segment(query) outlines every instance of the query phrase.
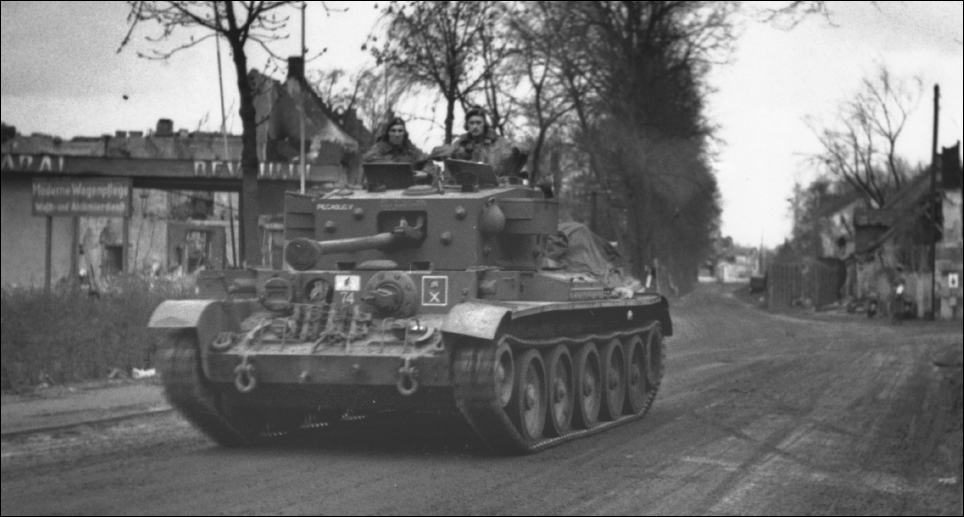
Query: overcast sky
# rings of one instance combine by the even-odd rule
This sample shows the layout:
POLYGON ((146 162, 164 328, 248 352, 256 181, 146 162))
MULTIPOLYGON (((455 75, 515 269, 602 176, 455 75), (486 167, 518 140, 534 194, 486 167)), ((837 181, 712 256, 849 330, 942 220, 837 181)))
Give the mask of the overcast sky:
MULTIPOLYGON (((815 178, 804 157, 819 150, 815 138, 802 120, 807 116, 831 118, 837 105, 858 88, 860 80, 882 63, 901 76, 920 75, 928 89, 898 149, 913 162, 926 161, 931 150, 932 85, 942 85, 941 143, 947 147, 961 140, 964 84, 964 55, 957 41, 963 39, 964 1, 947 2, 881 2, 879 11, 866 2, 834 2, 834 25, 816 17, 787 32, 757 23, 747 22, 732 62, 713 71, 710 113, 723 142, 716 165, 724 201, 723 232, 746 244, 780 244, 791 230, 785 203, 796 180, 806 182, 815 178)), ((128 6, 122 2, 0 2, 1 120, 25 133, 39 132, 66 137, 111 134, 116 130, 149 130, 159 118, 172 118, 177 128, 215 130, 221 125, 215 45, 211 40, 164 63, 138 59, 134 51, 150 48, 141 35, 129 49, 116 53, 127 29, 128 6)), ((355 70, 375 64, 361 48, 378 17, 374 2, 327 2, 332 7, 349 9, 326 16, 318 5, 309 5, 307 45, 312 53, 327 47, 327 54, 309 64, 309 70, 334 67, 355 70)), ((439 132, 413 125, 413 140, 427 148, 438 144, 439 132)), ((236 112, 235 77, 225 52, 225 86, 229 108, 236 112)), ((276 45, 279 55, 297 53, 296 39, 276 45)), ((265 60, 254 53, 251 66, 263 66, 265 60)), ((232 127, 239 128, 236 115, 232 127)))

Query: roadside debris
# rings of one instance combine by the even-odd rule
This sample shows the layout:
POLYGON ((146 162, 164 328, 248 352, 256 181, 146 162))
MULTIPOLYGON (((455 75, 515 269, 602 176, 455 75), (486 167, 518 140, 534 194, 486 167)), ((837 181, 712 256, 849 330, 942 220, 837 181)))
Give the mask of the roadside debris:
POLYGON ((132 376, 133 380, 140 380, 153 378, 157 376, 156 369, 142 370, 135 368, 134 367, 132 376))

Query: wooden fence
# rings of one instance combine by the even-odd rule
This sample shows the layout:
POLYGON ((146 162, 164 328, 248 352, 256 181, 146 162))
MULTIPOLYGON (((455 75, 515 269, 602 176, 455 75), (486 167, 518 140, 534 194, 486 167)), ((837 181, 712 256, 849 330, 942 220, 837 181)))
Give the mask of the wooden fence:
POLYGON ((768 273, 767 293, 768 309, 778 311, 793 307, 811 308, 819 311, 842 300, 846 277, 846 270, 843 263, 822 260, 770 265, 768 273))

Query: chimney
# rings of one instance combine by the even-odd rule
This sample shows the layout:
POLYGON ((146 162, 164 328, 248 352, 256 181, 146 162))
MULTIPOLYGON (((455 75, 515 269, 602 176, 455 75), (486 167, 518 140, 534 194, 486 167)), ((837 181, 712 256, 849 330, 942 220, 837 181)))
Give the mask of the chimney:
POLYGON ((2 142, 6 142, 13 139, 17 137, 17 131, 15 126, 9 126, 4 123, 2 126, 2 142))
POLYGON ((305 79, 305 64, 303 58, 299 56, 293 56, 288 58, 288 79, 294 78, 305 79))
POLYGON ((145 135, 143 131, 130 131, 127 135, 131 138, 141 138, 145 135))
POLYGON ((125 139, 129 136, 128 135, 126 131, 117 130, 115 133, 115 137, 118 139, 125 139))
POLYGON ((155 136, 162 137, 168 137, 173 136, 174 132, 174 125, 172 120, 168 119, 159 119, 156 127, 155 136))

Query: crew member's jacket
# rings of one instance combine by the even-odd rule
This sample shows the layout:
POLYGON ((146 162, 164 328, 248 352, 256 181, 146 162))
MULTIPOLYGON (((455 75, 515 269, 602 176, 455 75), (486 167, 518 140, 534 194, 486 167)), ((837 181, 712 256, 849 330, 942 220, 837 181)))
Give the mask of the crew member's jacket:
POLYGON ((502 176, 516 176, 522 169, 528 159, 529 152, 527 148, 500 136, 490 128, 482 138, 476 140, 469 132, 463 135, 450 145, 439 147, 433 150, 431 157, 438 160, 451 159, 476 162, 492 165, 497 175, 502 176))

